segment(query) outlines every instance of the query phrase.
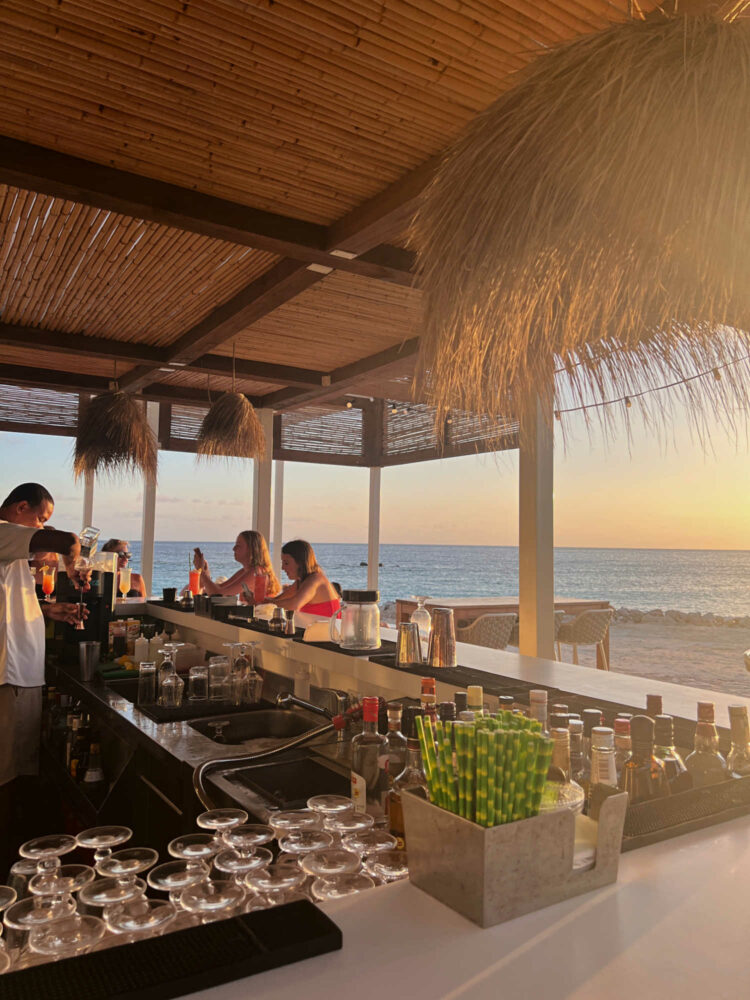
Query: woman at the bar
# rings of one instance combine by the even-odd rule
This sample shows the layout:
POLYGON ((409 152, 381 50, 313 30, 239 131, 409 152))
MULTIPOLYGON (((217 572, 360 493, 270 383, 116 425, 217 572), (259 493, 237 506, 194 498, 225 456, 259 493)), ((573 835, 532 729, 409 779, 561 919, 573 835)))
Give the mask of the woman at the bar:
POLYGON ((294 540, 287 543, 281 548, 281 568, 292 581, 273 602, 277 606, 323 617, 331 617, 339 611, 341 605, 338 593, 317 562, 313 548, 308 542, 301 540, 294 540))
MULTIPOLYGON (((126 540, 111 538, 102 547, 102 552, 116 552, 118 557, 117 568, 117 592, 119 596, 120 573, 128 568, 129 562, 133 557, 129 549, 129 544, 126 540)), ((130 579, 130 589, 125 596, 147 598, 145 582, 139 573, 131 570, 130 579)))
POLYGON ((235 559, 242 567, 227 580, 221 583, 213 581, 207 559, 199 548, 194 549, 194 565, 201 573, 201 585, 206 595, 240 595, 251 602, 262 603, 266 597, 271 598, 280 592, 281 587, 273 569, 266 540, 261 533, 253 530, 247 530, 239 533, 234 544, 233 553, 235 559))

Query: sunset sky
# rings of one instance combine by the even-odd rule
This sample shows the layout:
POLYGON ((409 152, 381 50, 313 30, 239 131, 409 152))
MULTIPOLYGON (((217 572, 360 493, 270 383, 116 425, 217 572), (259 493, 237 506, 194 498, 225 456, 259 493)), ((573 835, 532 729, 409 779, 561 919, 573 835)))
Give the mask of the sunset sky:
MULTIPOLYGON (((750 549, 750 452, 743 436, 739 445, 729 442, 721 430, 713 434, 713 452, 692 441, 685 425, 675 427, 673 444, 663 448, 652 436, 636 429, 630 449, 624 432, 606 447, 577 428, 565 451, 559 441, 555 472, 556 545, 579 547, 711 548, 750 549)), ((493 456, 476 456, 383 470, 381 541, 394 543, 515 545, 517 541, 517 452, 493 456)), ((157 540, 233 540, 237 531, 250 526, 252 495, 250 470, 245 463, 215 463, 196 470, 194 456, 161 452, 156 532, 157 540)), ((303 536, 314 542, 367 542, 368 470, 294 464, 285 465, 284 538, 303 536)), ((72 439, 1 433, 0 450, 3 460, 2 488, 4 493, 20 481, 37 480, 46 484, 56 499, 55 526, 79 528, 83 488, 75 485, 70 471, 72 439)), ((96 484, 94 521, 105 535, 140 538, 141 485, 138 480, 96 484)))

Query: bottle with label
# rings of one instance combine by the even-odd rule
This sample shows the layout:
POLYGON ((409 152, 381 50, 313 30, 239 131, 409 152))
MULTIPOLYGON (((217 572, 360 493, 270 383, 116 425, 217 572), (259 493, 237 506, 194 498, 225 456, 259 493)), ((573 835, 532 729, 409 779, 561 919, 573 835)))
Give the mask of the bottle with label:
POLYGON ((544 734, 548 734, 547 720, 548 692, 544 689, 532 689, 529 693, 529 716, 540 723, 544 734))
POLYGON ((428 788, 422 764, 420 746, 415 723, 416 717, 421 714, 421 709, 414 706, 408 706, 404 712, 403 727, 406 732, 407 743, 405 767, 394 779, 393 786, 389 792, 388 805, 390 833, 397 838, 399 848, 405 848, 405 832, 402 803, 402 794, 406 789, 419 788, 424 789, 424 797, 428 798, 428 788))
POLYGON ((429 717, 433 724, 437 717, 436 683, 434 678, 425 677, 421 679, 421 686, 420 705, 425 716, 429 717))
POLYGON ((354 736, 351 742, 351 796, 356 812, 367 812, 375 817, 376 823, 384 820, 388 787, 388 743, 386 737, 378 732, 379 699, 375 697, 365 697, 362 702, 363 718, 363 731, 354 736))
POLYGON ((106 796, 108 788, 102 766, 100 744, 96 742, 91 742, 88 763, 83 779, 84 791, 91 802, 95 805, 100 805, 106 796))
POLYGON ((145 638, 141 633, 140 635, 135 639, 133 657, 136 664, 149 661, 149 640, 145 638))
POLYGON ((515 701, 514 697, 510 695, 500 695, 498 698, 498 706, 499 710, 505 710, 512 711, 515 701))
POLYGON ((694 740, 694 749, 685 760, 686 767, 692 778, 694 788, 713 784, 725 780, 730 776, 726 761, 719 751, 719 741, 715 721, 714 702, 698 702, 698 719, 694 740))
POLYGON ((484 713, 484 698, 483 687, 479 685, 471 685, 467 687, 467 710, 474 712, 476 717, 481 717, 484 713))
POLYGON ((403 770, 406 758, 407 740, 401 730, 402 714, 403 705, 399 702, 389 702, 387 706, 388 730, 386 737, 388 748, 388 778, 390 786, 397 775, 403 770))
POLYGON ((585 795, 583 788, 570 777, 570 734, 567 728, 554 728, 550 734, 553 740, 553 748, 552 759, 543 791, 540 807, 541 812, 555 811, 561 809, 569 809, 576 813, 581 813, 584 805, 585 795))
POLYGON ((731 748, 727 758, 727 764, 730 772, 742 776, 750 775, 750 727, 748 723, 747 708, 743 705, 730 705, 728 709, 731 729, 731 748))
POLYGON ((665 771, 672 792, 684 790, 692 785, 684 762, 674 745, 674 724, 673 719, 670 715, 658 714, 655 719, 654 755, 664 763, 665 771))
POLYGON ((654 755, 654 722, 649 716, 639 715, 630 719, 630 731, 632 750, 621 771, 618 788, 628 793, 630 805, 653 799, 664 797, 671 793, 663 762, 654 755))
POLYGON ((598 726, 592 728, 591 737, 591 760, 590 785, 603 784, 613 787, 618 787, 617 773, 615 760, 614 732, 610 727, 598 726))
POLYGON ((614 721, 614 734, 615 758, 618 780, 618 782, 625 762, 629 757, 631 753, 631 748, 630 717, 626 718, 622 718, 618 716, 614 721))
POLYGON ((657 716, 659 716, 663 714, 662 696, 657 694, 646 694, 646 715, 655 720, 657 716))
POLYGON ((455 702, 450 701, 448 702, 441 702, 438 706, 438 716, 440 720, 444 722, 449 721, 455 721, 457 717, 457 714, 455 702))
POLYGON ((159 652, 163 647, 166 642, 168 642, 168 638, 165 633, 160 634, 155 634, 149 641, 149 646, 148 655, 144 662, 157 662, 159 652))
POLYGON ((601 710, 596 708, 583 709, 582 715, 584 727, 583 738, 583 751, 585 756, 590 758, 592 749, 592 732, 595 727, 602 727, 603 723, 601 710))
POLYGON ((590 759, 585 756, 583 750, 583 736, 584 722, 579 719, 569 719, 570 746, 571 778, 585 789, 588 788, 590 772, 590 759))
POLYGON ((549 716, 549 732, 553 729, 567 729, 569 725, 569 716, 567 713, 553 712, 549 716))
POLYGON ((456 691, 454 694, 454 701, 456 708, 456 717, 463 711, 467 710, 467 705, 468 701, 466 693, 461 691, 456 691))

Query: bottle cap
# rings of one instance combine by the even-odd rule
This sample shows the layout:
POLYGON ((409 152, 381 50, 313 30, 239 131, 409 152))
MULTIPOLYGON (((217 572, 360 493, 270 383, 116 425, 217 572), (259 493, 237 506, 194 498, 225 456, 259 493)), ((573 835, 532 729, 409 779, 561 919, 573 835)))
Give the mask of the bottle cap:
POLYGON ((550 730, 554 728, 563 728, 567 730, 569 719, 567 714, 555 712, 550 715, 549 722, 550 730))
POLYGON ((475 711, 466 710, 459 713, 459 721, 464 722, 473 722, 475 719, 475 711))
POLYGON ((587 738, 591 738, 592 734, 592 730, 596 727, 601 727, 602 720, 601 711, 598 709, 584 709, 582 715, 583 715, 584 729, 584 734, 587 738))
POLYGON ((457 714, 467 709, 467 696, 465 692, 458 691, 454 693, 454 700, 456 707, 457 714))
POLYGON ((629 720, 633 718, 633 714, 626 712, 618 712, 615 718, 629 720))
POLYGON ((483 697, 484 699, 483 687, 479 685, 471 685, 467 687, 467 696, 469 705, 481 708, 483 705, 483 697))
POLYGON ((550 730, 550 734, 555 743, 560 744, 569 744, 570 734, 567 728, 554 728, 550 730))
POLYGON ((509 709, 511 708, 515 700, 513 696, 509 695, 502 695, 498 697, 499 707, 509 709))
POLYGON ((574 712, 569 712, 568 715, 569 721, 575 719, 581 719, 581 717, 580 713, 574 712))
POLYGON ((662 696, 657 694, 646 694, 646 714, 652 718, 654 718, 663 713, 662 700, 662 696))
POLYGON ((379 706, 379 698, 375 697, 366 697, 362 699, 363 719, 366 722, 378 722, 379 706))
POLYGON ((436 682, 434 678, 428 677, 423 677, 421 680, 421 691, 423 694, 427 693, 435 695, 436 691, 436 682))
POLYGON ((560 703, 556 703, 551 705, 551 711, 555 713, 562 714, 568 714, 569 708, 568 704, 560 703))
POLYGON ((674 730, 673 719, 670 715, 660 714, 655 717, 655 743, 660 746, 672 746, 674 741, 674 730))
POLYGON ((438 712, 439 718, 443 721, 451 721, 456 719, 457 715, 455 702, 450 701, 443 702, 438 705, 438 712))
POLYGON ((617 735, 630 735, 631 731, 631 719, 624 719, 619 717, 614 720, 614 733, 617 735))
POLYGON ((643 715, 636 715, 630 721, 630 727, 632 743, 640 747, 653 746, 654 738, 654 722, 649 716, 643 715))
POLYGON ((614 732, 611 728, 602 726, 597 726, 592 728, 591 735, 592 749, 614 749, 614 732))
POLYGON ((542 704, 546 705, 548 700, 548 695, 546 690, 540 689, 534 689, 529 691, 529 700, 530 704, 542 704))
POLYGON ((569 732, 573 735, 583 735, 584 726, 583 721, 579 719, 570 718, 568 725, 569 732))
POLYGON ((746 706, 737 704, 737 705, 728 705, 728 710, 730 721, 735 719, 739 720, 743 719, 747 719, 747 710, 746 706))
POLYGON ((390 721, 399 721, 402 717, 403 707, 400 702, 389 702, 387 705, 387 714, 390 721))
POLYGON ((698 702, 697 707, 697 718, 699 722, 715 723, 715 710, 714 703, 710 702, 698 702))

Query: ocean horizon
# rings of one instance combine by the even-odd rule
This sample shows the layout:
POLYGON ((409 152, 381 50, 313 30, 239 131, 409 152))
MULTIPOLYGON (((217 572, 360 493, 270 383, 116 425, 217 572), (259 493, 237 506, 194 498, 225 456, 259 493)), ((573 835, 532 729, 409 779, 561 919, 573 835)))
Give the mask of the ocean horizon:
MULTIPOLYGON (((736 616, 750 615, 750 550, 555 547, 555 592, 560 597, 606 599, 615 607, 673 610, 736 616)), ((518 547, 514 546, 383 544, 380 548, 380 593, 383 604, 418 593, 434 597, 474 597, 513 596, 518 594, 518 547)), ((196 544, 203 549, 215 577, 232 575, 238 567, 232 557, 232 542, 185 541, 156 541, 153 586, 154 594, 167 586, 183 586, 187 583, 188 561, 196 544)), ((367 545, 362 543, 313 543, 319 561, 329 578, 352 590, 367 587, 367 545)), ((140 542, 132 540, 133 569, 140 570, 140 542)))

